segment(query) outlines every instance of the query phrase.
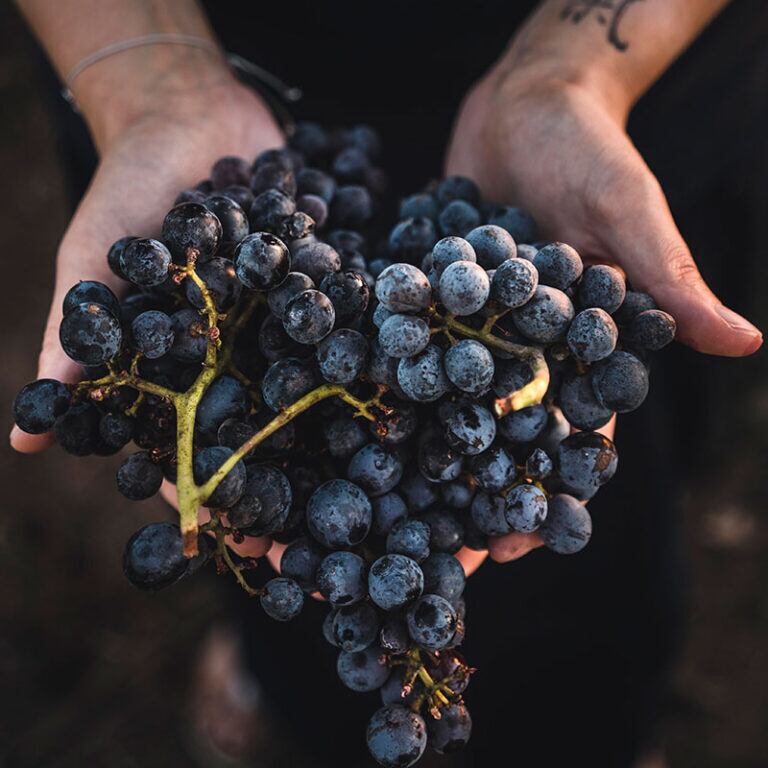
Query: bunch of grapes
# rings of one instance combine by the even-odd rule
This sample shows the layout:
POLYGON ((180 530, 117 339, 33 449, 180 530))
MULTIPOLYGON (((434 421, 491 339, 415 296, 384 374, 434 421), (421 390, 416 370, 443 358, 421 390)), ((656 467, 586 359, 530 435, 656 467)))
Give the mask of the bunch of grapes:
POLYGON ((456 555, 462 547, 484 551, 491 537, 535 533, 555 553, 574 554, 589 542, 592 524, 585 504, 615 473, 618 457, 612 441, 595 430, 640 405, 648 391, 648 355, 673 340, 676 323, 645 294, 627 290, 622 273, 607 265, 584 266, 577 251, 563 243, 539 243, 535 221, 522 209, 485 203, 472 180, 451 176, 400 202, 398 224, 386 231, 386 176, 374 165, 381 150, 378 135, 366 126, 332 132, 310 123, 300 125, 286 148, 265 151, 252 163, 230 156, 216 162, 209 179, 181 193, 164 221, 160 238, 124 237, 107 254, 109 266, 126 284, 122 300, 101 282, 81 281, 65 295, 60 333, 63 350, 83 368, 83 380, 74 386, 45 378, 24 386, 14 402, 14 420, 27 433, 53 432, 63 449, 78 456, 116 454, 132 442, 138 447, 117 469, 117 489, 132 501, 150 498, 166 478, 178 491, 179 524, 160 522, 137 530, 124 549, 124 571, 131 584, 148 591, 168 587, 212 561, 258 599, 268 616, 286 622, 300 613, 307 595, 321 594, 330 607, 320 632, 337 649, 340 682, 358 692, 380 689, 383 706, 370 719, 366 742, 381 766, 412 766, 429 744, 440 753, 465 745, 472 722, 461 696, 473 671, 458 651, 465 633, 464 571, 456 555), (285 544, 279 575, 257 589, 247 579, 255 563, 226 545, 265 535, 285 544), (211 521, 198 526, 198 507, 208 507, 211 521))

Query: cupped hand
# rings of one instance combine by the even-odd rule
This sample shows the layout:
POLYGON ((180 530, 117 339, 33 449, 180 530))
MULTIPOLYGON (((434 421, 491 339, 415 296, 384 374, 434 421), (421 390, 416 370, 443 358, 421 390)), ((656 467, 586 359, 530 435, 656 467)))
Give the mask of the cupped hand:
MULTIPOLYGON (((73 382, 80 378, 81 368, 64 355, 60 345, 58 331, 61 318, 61 304, 67 290, 79 280, 88 279, 104 282, 118 292, 126 285, 108 269, 106 254, 113 242, 126 235, 155 236, 159 233, 163 218, 179 192, 206 178, 215 160, 228 154, 251 159, 262 150, 282 145, 283 137, 269 110, 258 96, 231 79, 198 93, 178 94, 171 99, 148 102, 145 111, 132 114, 126 125, 102 142, 98 141, 101 157, 97 171, 62 240, 57 256, 55 285, 39 358, 37 377, 73 382)), ((14 426, 11 436, 11 445, 20 452, 34 452, 44 449, 52 442, 51 434, 37 435, 26 434, 14 426)))

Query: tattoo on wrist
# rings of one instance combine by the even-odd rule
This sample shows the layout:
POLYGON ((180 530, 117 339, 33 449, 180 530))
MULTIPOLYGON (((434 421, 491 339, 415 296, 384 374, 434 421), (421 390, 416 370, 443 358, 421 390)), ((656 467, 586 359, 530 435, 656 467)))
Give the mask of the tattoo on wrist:
POLYGON ((629 7, 640 0, 567 0, 561 14, 561 20, 578 23, 590 15, 596 19, 598 23, 607 27, 607 40, 618 50, 624 52, 630 44, 620 36, 620 25, 629 7))

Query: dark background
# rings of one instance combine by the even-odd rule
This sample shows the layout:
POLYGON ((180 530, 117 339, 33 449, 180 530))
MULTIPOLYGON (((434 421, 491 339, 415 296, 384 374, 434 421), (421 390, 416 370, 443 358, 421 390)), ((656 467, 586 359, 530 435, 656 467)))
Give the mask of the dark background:
MULTIPOLYGON (((190 726, 189 699, 195 673, 196 651, 209 628, 225 618, 211 573, 168 592, 149 597, 131 590, 119 571, 123 542, 139 525, 168 516, 161 501, 132 504, 115 493, 113 474, 119 458, 79 460, 55 449, 35 458, 15 455, 3 444, 0 468, 4 504, 0 527, 0 760, 11 767, 119 766, 186 766, 200 763, 190 726)), ((694 446, 683 434, 676 435, 677 450, 696 456, 677 511, 682 516, 688 575, 686 634, 662 731, 671 765, 704 768, 758 768, 768 754, 768 550, 766 447, 768 396, 765 353, 747 363, 709 359, 699 365, 700 379, 685 384, 701 416, 694 446)), ((38 55, 29 34, 10 6, 0 5, 0 222, 3 280, 0 323, 5 358, 0 375, 0 399, 7 414, 15 390, 34 377, 38 345, 48 306, 56 247, 69 215, 55 133, 39 81, 38 55)), ((745 280, 739 264, 726 267, 741 289, 738 307, 766 328, 765 282, 745 280)), ((768 257, 766 241, 749 259, 764 264, 768 257)))

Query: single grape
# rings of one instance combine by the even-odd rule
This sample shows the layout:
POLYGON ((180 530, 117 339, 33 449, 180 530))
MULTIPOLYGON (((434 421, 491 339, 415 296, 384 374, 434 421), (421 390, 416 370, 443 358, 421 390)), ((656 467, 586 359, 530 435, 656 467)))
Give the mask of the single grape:
POLYGON ((369 422, 370 433, 381 442, 388 446, 404 444, 415 432, 418 424, 415 406, 409 403, 401 402, 391 413, 384 415, 375 423, 369 422))
POLYGON ((490 282, 486 271, 478 264, 467 261, 456 261, 447 266, 440 277, 439 286, 439 294, 440 300, 450 314, 461 316, 471 315, 483 308, 488 299, 490 291, 490 282))
POLYGON ((503 436, 513 443, 527 443, 533 441, 541 434, 547 423, 547 412, 545 407, 539 404, 511 412, 499 421, 499 430, 503 436))
POLYGON ((127 457, 118 468, 116 476, 118 490, 127 498, 135 501, 147 499, 154 495, 160 488, 163 478, 162 470, 151 458, 148 451, 140 451, 127 457))
POLYGON ((429 326, 421 317, 399 314, 393 314, 381 324, 379 331, 379 342, 385 354, 397 358, 413 357, 423 351, 429 344, 431 337, 429 326))
POLYGON ((532 298, 524 305, 514 310, 512 314, 515 326, 520 333, 532 340, 541 343, 549 343, 563 339, 574 316, 574 307, 566 294, 556 288, 539 284, 532 298))
POLYGON ((204 203, 205 207, 212 211, 220 222, 222 227, 222 233, 221 238, 223 243, 237 244, 249 234, 250 230, 247 214, 237 202, 225 194, 217 194, 205 198, 204 203))
POLYGON ((298 122, 293 134, 290 138, 290 146, 298 151, 308 160, 312 160, 326 154, 330 147, 330 138, 326 130, 315 122, 298 122))
POLYGON ((292 243, 300 241, 309 241, 308 239, 312 237, 316 227, 316 222, 311 216, 301 210, 297 210, 283 221, 279 234, 281 238, 286 242, 292 243))
POLYGON ((281 230, 286 219, 296 211, 296 204, 293 198, 279 189, 267 189, 266 191, 262 191, 255 196, 249 210, 248 215, 251 231, 257 233, 268 233, 277 234, 281 230))
POLYGON ((512 529, 505 515, 505 499, 500 496, 490 494, 486 492, 481 492, 475 495, 471 508, 471 519, 480 531, 488 536, 500 536, 509 533, 512 529))
POLYGON ((401 359, 397 368, 397 381, 408 399, 421 402, 430 402, 438 399, 449 391, 450 383, 446 375, 442 362, 443 353, 441 349, 435 345, 431 344, 420 353, 410 358, 401 359))
POLYGON ((507 521, 512 529, 521 533, 530 533, 538 529, 547 516, 547 497, 541 489, 534 485, 521 484, 514 487, 507 495, 505 501, 505 514, 507 521))
POLYGON ((625 413, 634 410, 642 404, 649 390, 649 379, 647 367, 636 356, 624 351, 617 351, 591 369, 590 376, 592 387, 597 400, 604 407, 619 413, 625 413))
POLYGON ((528 244, 538 241, 538 228, 535 221, 529 213, 521 208, 500 206, 494 209, 489 218, 488 223, 502 227, 510 234, 518 245, 522 243, 528 244))
POLYGON ((507 260, 514 259, 517 253, 517 249, 515 241, 508 231, 497 225, 489 224, 477 227, 469 232, 466 236, 466 240, 471 244, 477 257, 477 263, 486 269, 492 269, 497 268, 507 260))
POLYGON ((584 548, 590 539, 592 530, 592 521, 587 509, 574 497, 564 494, 557 494, 550 499, 547 519, 540 530, 540 534, 546 546, 550 549, 560 554, 573 554, 584 548))
POLYGON ((245 535, 260 536, 272 534, 283 529, 290 513, 293 497, 291 485, 285 475, 279 470, 268 465, 252 465, 247 465, 245 486, 239 499, 227 512, 230 525, 242 531, 245 535))
POLYGON ((452 554, 441 552, 434 552, 421 563, 424 580, 424 591, 430 594, 436 594, 446 599, 453 605, 464 591, 466 580, 464 570, 460 562, 452 554))
POLYGON ((641 311, 631 319, 627 329, 627 337, 631 343, 643 349, 658 351, 671 342, 674 338, 676 331, 676 323, 673 317, 667 313, 657 309, 641 311))
POLYGON ((359 486, 371 497, 379 496, 392 490, 399 482, 402 476, 403 466, 397 454, 375 443, 369 443, 358 451, 352 458, 347 469, 348 478, 354 483, 359 486))
POLYGON ((334 307, 337 324, 347 324, 360 318, 366 311, 370 298, 370 289, 363 276, 359 273, 349 269, 343 271, 328 273, 324 277, 320 286, 320 290, 329 297, 334 307))
POLYGON ((297 191, 300 196, 311 195, 321 198, 326 204, 330 204, 336 191, 336 183, 332 176, 319 169, 307 167, 300 170, 296 177, 297 183, 297 191))
POLYGON ((627 324, 631 322, 634 317, 644 311, 658 308, 655 302, 651 296, 645 293, 627 290, 623 303, 615 313, 615 319, 618 324, 627 324))
POLYGON ((419 563, 426 559, 430 553, 429 543, 430 539, 430 525, 423 520, 411 519, 404 519, 394 524, 387 537, 386 544, 387 552, 391 554, 402 554, 419 563))
POLYGON ((431 219, 423 217, 408 218, 399 222, 391 231, 388 242, 390 257, 402 261, 416 261, 420 259, 433 247, 437 240, 437 236, 434 223, 431 219))
POLYGON ((330 213, 333 224, 340 227, 359 228, 363 227, 373 215, 373 203, 370 193, 364 186, 356 185, 346 185, 338 188, 331 204, 330 213))
POLYGON ((400 361, 396 358, 391 357, 386 354, 379 343, 378 338, 374 338, 370 346, 369 355, 369 359, 366 374, 372 383, 385 385, 392 388, 399 387, 397 372, 400 361))
POLYGON ((362 182, 365 178, 366 172, 370 166, 370 161, 366 153, 358 147, 353 146, 349 146, 344 148, 337 154, 332 163, 331 169, 335 177, 343 182, 362 182))
POLYGON ((127 245, 135 239, 135 236, 127 236, 119 239, 112 244, 107 254, 107 259, 108 265, 113 274, 124 280, 127 279, 123 271, 121 261, 122 255, 127 245))
POLYGON ((476 403, 469 401, 460 401, 448 409, 448 413, 444 421, 445 437, 448 444, 464 455, 475 455, 481 453, 490 447, 496 436, 496 421, 492 413, 476 403))
POLYGON ((350 384, 358 379, 366 368, 368 352, 368 343, 365 337, 357 331, 345 328, 341 328, 329 334, 318 344, 316 356, 320 373, 326 381, 338 384, 350 384))
POLYGON ((416 267, 410 264, 396 263, 386 268, 379 276, 376 281, 375 291, 378 299, 387 309, 393 312, 415 313, 427 308, 430 304, 432 291, 426 275, 416 267))
POLYGON ((462 455, 448 444, 445 440, 435 435, 430 435, 420 443, 417 457, 419 472, 429 481, 433 483, 449 482, 455 480, 460 476, 463 465, 462 455))
POLYGON ((265 375, 262 384, 262 396, 266 405, 274 412, 278 412, 290 406, 313 389, 316 383, 315 375, 310 366, 300 360, 293 358, 286 358, 277 361, 270 366, 265 375))
POLYGON ((443 361, 446 375, 450 382, 459 389, 470 394, 477 395, 484 393, 490 385, 494 377, 495 367, 493 358, 489 350, 480 342, 470 339, 463 339, 449 348, 445 353, 443 361))
MULTIPOLYGON (((243 494, 246 483, 246 466, 240 459, 223 479, 207 499, 203 502, 203 506, 210 508, 231 507, 243 494)), ((203 449, 195 456, 193 464, 195 483, 202 486, 219 468, 223 463, 233 455, 233 450, 220 446, 212 446, 203 449)))
POLYGON ((463 237, 480 224, 480 215, 476 208, 464 200, 457 199, 448 203, 442 210, 438 218, 439 227, 443 235, 448 236, 454 235, 463 237))
POLYGON ((63 415, 70 408, 70 391, 66 385, 54 379, 39 379, 25 385, 16 396, 12 407, 14 421, 21 430, 30 434, 40 434, 48 432, 52 429, 57 418, 63 415))
POLYGON ((274 235, 267 232, 255 232, 242 240, 237 247, 234 254, 234 260, 237 276, 246 288, 257 290, 269 290, 280 284, 285 278, 289 271, 291 261, 288 249, 282 241, 274 235))
POLYGON ((534 480, 543 480, 551 474, 554 468, 552 460, 546 452, 540 448, 535 448, 526 459, 525 468, 525 476, 534 480))
POLYGON ((99 433, 102 443, 110 449, 119 450, 128 444, 133 439, 135 423, 134 419, 120 412, 108 412, 101 417, 99 424, 99 433))
POLYGON ((438 510, 434 509, 422 514, 422 520, 428 524, 430 529, 430 549, 435 552, 444 552, 452 554, 458 551, 463 544, 464 536, 464 527, 460 517, 451 510, 438 510))
POLYGON ((561 386, 559 396, 559 404, 565 417, 571 425, 578 429, 587 430, 598 429, 608 423, 613 415, 613 411, 600 403, 597 399, 589 375, 579 375, 574 373, 564 379, 561 386))
POLYGON ((358 486, 346 480, 336 479, 322 484, 312 495, 307 505, 307 521, 310 532, 320 543, 329 548, 352 547, 363 541, 367 535, 372 521, 372 511, 370 502, 364 491, 358 486))
POLYGON ((562 485, 566 491, 580 499, 587 499, 592 497, 598 489, 612 478, 617 468, 618 456, 615 446, 610 439, 596 432, 580 432, 571 435, 561 442, 557 450, 556 465, 562 485))
POLYGON ((578 300, 581 308, 600 308, 612 315, 621 306, 626 294, 626 284, 622 273, 608 265, 601 264, 588 267, 584 272, 578 286, 578 300))
POLYGON ((315 284, 309 276, 299 272, 289 272, 281 283, 270 290, 267 296, 268 305, 274 315, 282 320, 286 305, 293 298, 304 291, 315 288, 315 284))
POLYGON ((539 250, 533 262, 539 274, 539 284, 562 290, 567 289, 580 278, 583 270, 583 264, 581 258, 576 250, 567 244, 556 242, 545 246, 539 250))
POLYGON ((367 247, 365 237, 359 232, 353 230, 341 229, 334 229, 326 234, 325 241, 338 252, 347 251, 356 251, 365 254, 367 251, 367 247))
POLYGON ((82 366, 96 366, 108 362, 119 352, 122 341, 122 331, 119 319, 107 308, 102 305, 93 303, 82 303, 69 311, 62 319, 59 330, 60 343, 66 355, 82 366))
POLYGON ((525 261, 533 262, 538 251, 538 248, 529 244, 523 244, 517 243, 517 258, 527 260, 525 261))
POLYGON ((431 265, 439 276, 452 263, 458 261, 463 261, 476 262, 477 258, 474 249, 470 243, 462 237, 451 236, 439 240, 434 246, 432 250, 432 261, 431 265))
POLYGON ((428 650, 436 651, 446 647, 451 640, 456 629, 457 617, 455 609, 445 598, 431 594, 425 594, 417 600, 408 610, 406 615, 409 633, 413 641, 422 647, 428 650))
POLYGON ((317 568, 316 575, 317 587, 323 596, 335 607, 348 606, 359 602, 365 598, 367 593, 366 566, 362 558, 351 552, 342 551, 331 553, 324 557, 317 568))
POLYGON ((576 315, 571 323, 566 337, 568 346, 575 358, 583 362, 592 363, 607 357, 614 351, 618 338, 618 330, 615 323, 611 317, 605 310, 596 308, 584 309, 576 315))
POLYGON ((173 321, 166 313, 155 310, 149 310, 138 315, 131 325, 131 334, 134 347, 145 357, 149 359, 156 359, 162 357, 170 351, 173 345, 175 336, 173 328, 173 321))
POLYGON ((505 398, 521 389, 533 379, 533 372, 528 362, 521 360, 503 360, 496 363, 493 387, 495 394, 500 398, 505 398))
POLYGON ((341 257, 335 248, 328 244, 317 241, 308 244, 298 249, 294 256, 293 263, 295 270, 306 274, 319 286, 327 274, 338 272, 341 268, 341 257))
POLYGON ((491 297, 500 304, 508 308, 515 309, 524 305, 534 296, 538 283, 538 274, 536 268, 531 262, 518 258, 502 261, 496 268, 491 285, 491 297))
POLYGON ((401 496, 394 492, 389 492, 371 500, 373 515, 372 529, 374 533, 380 536, 384 536, 388 535, 397 522, 406 518, 408 513, 407 507, 401 496))
POLYGON ((320 565, 323 560, 324 552, 317 544, 307 537, 302 537, 292 542, 283 552, 280 562, 280 571, 281 575, 294 581, 307 593, 315 592, 318 588, 317 572, 320 565))
POLYGON ((142 590, 153 591, 169 586, 180 579, 186 572, 190 562, 184 557, 182 537, 178 525, 163 522, 151 524, 143 527, 131 536, 126 545, 123 558, 123 572, 132 585, 142 590))
POLYGON ((291 161, 286 162, 286 158, 275 157, 276 162, 264 161, 257 163, 254 169, 250 184, 252 192, 257 196, 262 193, 270 193, 279 192, 292 199, 297 193, 297 183, 291 161))
POLYGON ((432 195, 421 193, 412 195, 403 199, 400 204, 398 218, 401 220, 411 218, 426 218, 436 220, 439 211, 437 203, 432 195))
POLYGON ((222 238, 222 226, 215 214, 203 205, 191 202, 177 205, 166 215, 162 228, 162 239, 176 263, 186 263, 191 254, 196 255, 197 263, 202 264, 214 255, 222 238))
POLYGON ((440 710, 441 719, 430 718, 427 722, 427 730, 430 746, 439 754, 452 754, 464 748, 468 742, 472 731, 472 719, 466 705, 461 701, 451 703, 440 710))
MULTIPOLYGON (((214 257, 198 268, 198 275, 205 284, 219 313, 225 313, 235 305, 240 297, 243 286, 238 277, 235 266, 231 260, 220 257, 214 257)), ((185 295, 190 304, 199 309, 205 309, 205 303, 201 292, 197 285, 188 278, 185 283, 185 295)))
POLYGON ((172 357, 184 363, 202 362, 205 358, 207 347, 207 325, 205 321, 197 311, 190 309, 183 309, 171 315, 172 327, 174 337, 172 346, 169 353, 172 357))
MULTIPOLYGON (((230 185, 219 191, 220 195, 227 197, 238 204, 244 212, 249 211, 254 199, 254 195, 248 186, 242 185, 230 185)), ((177 200, 177 203, 183 201, 177 200)), ((201 202, 205 203, 205 199, 201 202)))
POLYGON ((490 493, 496 493, 512 483, 516 477, 516 468, 514 459, 503 446, 495 445, 480 454, 471 458, 469 468, 479 487, 490 493))
POLYGON ((330 454, 336 458, 348 459, 366 444, 369 439, 365 430, 358 420, 345 416, 333 420, 324 424, 323 431, 330 454))
POLYGON ((296 201, 297 210, 307 214, 315 223, 317 229, 324 227, 327 222, 329 214, 328 205, 323 198, 313 194, 303 194, 298 197, 296 201))
POLYGON ((379 623, 376 611, 369 603, 363 602, 350 606, 338 608, 333 624, 333 633, 339 647, 343 650, 349 652, 361 651, 370 646, 375 640, 379 630, 379 623))
POLYGON ((366 733, 366 738, 369 751, 378 764, 386 768, 407 768, 417 762, 424 753, 427 742, 426 726, 421 716, 400 704, 391 704, 378 709, 369 722, 366 733))
POLYGON ((250 164, 245 159, 235 156, 225 156, 217 160, 211 168, 210 178, 214 189, 219 190, 232 185, 248 185, 250 182, 251 171, 250 164))
POLYGON ((379 660, 383 649, 373 646, 361 651, 352 652, 340 651, 337 661, 337 672, 343 684, 352 690, 360 693, 373 691, 381 687, 386 681, 390 674, 390 668, 379 660))
POLYGON ((371 566, 368 576, 368 592, 374 603, 384 610, 391 611, 402 607, 419 597, 423 591, 424 577, 421 569, 415 560, 401 554, 387 554, 375 561, 371 566))
POLYGON ((291 579, 279 577, 266 582, 260 597, 260 603, 266 614, 277 621, 289 621, 296 617, 302 610, 304 602, 304 594, 300 586, 291 579))
POLYGON ((120 317, 120 305, 117 298, 108 286, 96 281, 79 281, 76 285, 69 289, 62 303, 62 314, 65 315, 70 311, 77 308, 81 303, 93 303, 101 305, 107 309, 116 317, 120 317))
POLYGON ((125 279, 143 288, 159 286, 167 279, 172 259, 169 249, 156 239, 141 239, 134 239, 126 245, 120 257, 120 267, 125 279))
POLYGON ((462 200, 474 205, 478 205, 481 199, 479 189, 476 183, 472 180, 464 176, 453 175, 445 178, 438 185, 436 191, 436 196, 441 206, 445 206, 455 200, 462 200))
POLYGON ((202 397, 197 409, 195 426, 197 433, 210 441, 215 440, 218 430, 227 419, 234 418, 238 419, 246 417, 251 409, 251 399, 246 386, 234 377, 227 375, 216 377, 202 397))

